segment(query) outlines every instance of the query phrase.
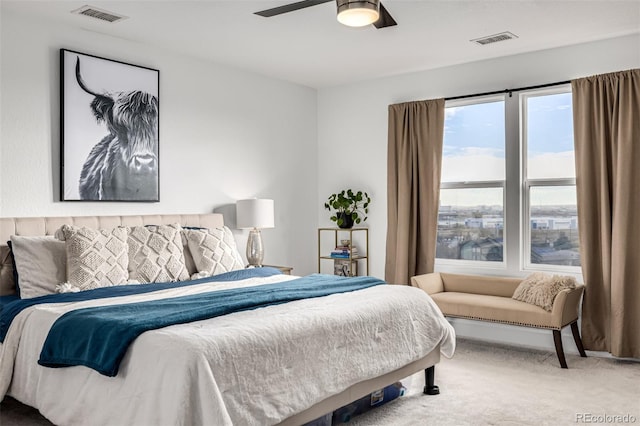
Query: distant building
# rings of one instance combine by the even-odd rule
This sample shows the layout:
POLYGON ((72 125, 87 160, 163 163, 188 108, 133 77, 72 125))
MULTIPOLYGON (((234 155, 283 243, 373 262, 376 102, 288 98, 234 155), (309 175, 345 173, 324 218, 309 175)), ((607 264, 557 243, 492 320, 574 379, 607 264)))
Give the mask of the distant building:
POLYGON ((469 228, 476 229, 503 229, 503 217, 495 215, 484 215, 480 218, 469 218, 465 219, 465 226, 469 228))
POLYGON ((465 219, 465 227, 474 229, 478 229, 482 228, 483 223, 481 218, 467 218, 469 219, 465 219))
POLYGON ((573 216, 569 217, 536 217, 531 219, 531 230, 553 230, 576 229, 578 228, 578 221, 577 216, 573 216))
POLYGON ((570 250, 557 250, 552 247, 537 247, 533 246, 531 249, 531 263, 536 264, 565 265, 563 266, 580 266, 580 255, 578 251, 570 250))
POLYGON ((549 228, 549 221, 546 219, 531 218, 531 229, 534 230, 548 230, 549 228))
POLYGON ((489 261, 503 261, 503 238, 492 238, 487 238, 464 242, 460 246, 460 259, 466 260, 489 261))

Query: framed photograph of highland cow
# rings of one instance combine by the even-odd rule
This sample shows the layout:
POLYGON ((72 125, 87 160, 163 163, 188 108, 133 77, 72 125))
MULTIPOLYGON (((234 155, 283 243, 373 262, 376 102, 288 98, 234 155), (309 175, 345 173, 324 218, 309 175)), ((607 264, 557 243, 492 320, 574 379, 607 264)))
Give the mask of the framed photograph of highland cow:
POLYGON ((64 49, 60 49, 61 107, 61 201, 104 201, 159 202, 159 74, 158 70, 64 49))

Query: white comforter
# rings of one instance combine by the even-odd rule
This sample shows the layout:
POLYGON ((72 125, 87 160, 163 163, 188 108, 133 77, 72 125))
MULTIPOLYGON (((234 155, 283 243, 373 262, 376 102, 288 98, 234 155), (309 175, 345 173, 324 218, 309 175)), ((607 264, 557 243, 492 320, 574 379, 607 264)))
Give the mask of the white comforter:
POLYGON ((37 361, 49 328, 58 317, 67 311, 83 307, 136 302, 144 299, 191 294, 198 292, 269 283, 295 278, 280 275, 226 283, 212 283, 133 296, 82 302, 41 305, 26 309, 16 317, 0 350, 0 396, 6 393, 37 409, 56 425, 258 425, 275 424, 358 382, 384 374, 423 357, 440 344, 444 356, 451 357, 455 348, 454 332, 431 299, 420 289, 404 286, 382 285, 358 291, 293 302, 145 332, 133 342, 121 364, 118 377, 106 377, 86 367, 50 368, 39 366, 37 361))

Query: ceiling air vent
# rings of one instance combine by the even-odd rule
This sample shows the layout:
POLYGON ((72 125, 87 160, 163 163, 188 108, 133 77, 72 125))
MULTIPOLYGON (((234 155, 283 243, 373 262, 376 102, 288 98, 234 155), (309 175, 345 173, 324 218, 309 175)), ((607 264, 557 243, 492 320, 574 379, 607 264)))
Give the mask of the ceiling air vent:
POLYGON ((514 39, 519 37, 510 32, 502 32, 502 33, 471 40, 471 41, 481 45, 485 45, 494 43, 514 39))
POLYGON ((86 5, 74 10, 70 13, 82 15, 111 23, 113 23, 127 18, 126 16, 120 15, 101 9, 92 6, 86 5))

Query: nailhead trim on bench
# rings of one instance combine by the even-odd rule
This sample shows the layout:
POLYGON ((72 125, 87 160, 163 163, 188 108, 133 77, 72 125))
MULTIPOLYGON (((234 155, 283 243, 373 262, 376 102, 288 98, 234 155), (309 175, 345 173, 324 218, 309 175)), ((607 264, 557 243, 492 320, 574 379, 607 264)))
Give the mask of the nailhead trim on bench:
POLYGON ((552 330, 560 330, 575 321, 575 319, 563 325, 559 328, 553 327, 549 327, 518 322, 506 321, 491 319, 477 317, 471 316, 457 315, 453 315, 442 313, 447 317, 466 319, 485 321, 510 325, 523 326, 527 327, 543 329, 552 330))

